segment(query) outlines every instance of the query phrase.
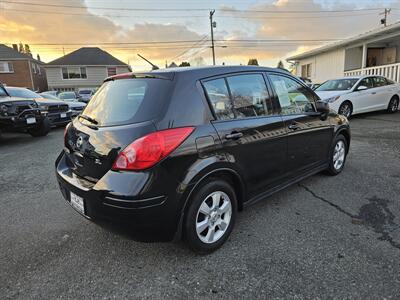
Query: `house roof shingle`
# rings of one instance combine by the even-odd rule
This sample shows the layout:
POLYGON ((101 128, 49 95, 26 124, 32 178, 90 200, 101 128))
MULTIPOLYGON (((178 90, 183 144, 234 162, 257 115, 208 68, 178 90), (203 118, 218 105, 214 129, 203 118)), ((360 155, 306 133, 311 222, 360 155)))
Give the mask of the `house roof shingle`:
POLYGON ((108 65, 127 66, 127 64, 119 60, 107 52, 97 47, 83 47, 55 60, 48 63, 47 65, 51 66, 66 65, 91 65, 89 66, 102 65, 100 66, 108 65))
POLYGON ((0 44, 0 60, 5 59, 5 60, 20 59, 25 59, 34 61, 38 63, 45 64, 41 61, 39 61, 30 56, 26 54, 21 53, 3 44, 0 44))

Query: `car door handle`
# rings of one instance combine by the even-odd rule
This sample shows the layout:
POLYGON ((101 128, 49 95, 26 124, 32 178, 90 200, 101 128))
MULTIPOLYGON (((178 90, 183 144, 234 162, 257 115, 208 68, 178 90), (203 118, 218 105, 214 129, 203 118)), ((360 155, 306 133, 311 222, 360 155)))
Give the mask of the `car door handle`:
POLYGON ((288 128, 291 130, 296 130, 300 128, 299 125, 295 124, 292 124, 288 125, 288 128))
POLYGON ((226 135, 225 138, 227 139, 231 139, 233 140, 238 139, 242 137, 243 137, 243 133, 239 132, 233 132, 231 133, 226 135))
POLYGON ((375 92, 370 93, 373 95, 374 95, 377 93, 375 92))

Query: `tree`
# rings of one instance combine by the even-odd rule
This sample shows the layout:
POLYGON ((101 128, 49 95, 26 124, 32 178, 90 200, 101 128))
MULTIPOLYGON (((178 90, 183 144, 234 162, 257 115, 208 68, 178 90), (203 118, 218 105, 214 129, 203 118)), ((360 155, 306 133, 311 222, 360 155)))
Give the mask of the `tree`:
POLYGON ((24 50, 24 46, 20 41, 19 46, 19 51, 20 53, 24 53, 25 49, 24 50))
POLYGON ((28 44, 26 44, 24 45, 25 51, 24 53, 27 54, 31 54, 30 48, 28 44))
POLYGON ((259 64, 258 65, 258 60, 255 58, 251 58, 250 60, 249 58, 248 65, 253 65, 258 66, 259 64))
POLYGON ((285 69, 284 65, 281 59, 278 63, 277 68, 284 69, 285 69))
POLYGON ((179 66, 180 67, 189 67, 190 65, 190 63, 188 62, 184 62, 186 61, 182 62, 179 66))

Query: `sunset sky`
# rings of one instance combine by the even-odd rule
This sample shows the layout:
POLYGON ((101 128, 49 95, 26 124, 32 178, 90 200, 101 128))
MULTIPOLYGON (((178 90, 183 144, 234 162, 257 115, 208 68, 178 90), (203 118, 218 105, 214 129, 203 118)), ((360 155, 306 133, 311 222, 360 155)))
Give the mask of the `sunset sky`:
POLYGON ((211 64, 209 9, 216 9, 214 18, 217 23, 215 31, 217 64, 247 64, 248 58, 257 58, 261 65, 276 66, 279 60, 292 54, 316 47, 324 43, 344 38, 379 27, 380 14, 386 6, 393 9, 388 19, 390 24, 400 20, 400 0, 267 0, 263 1, 249 0, 214 1, 168 0, 56 0, 52 1, 34 0, 0 0, 0 43, 19 43, 30 44, 34 55, 39 53, 44 61, 48 62, 83 46, 99 46, 130 65, 136 70, 148 69, 148 65, 135 54, 140 53, 158 65, 164 66, 166 61, 179 63, 187 60, 193 65, 200 63, 211 64))

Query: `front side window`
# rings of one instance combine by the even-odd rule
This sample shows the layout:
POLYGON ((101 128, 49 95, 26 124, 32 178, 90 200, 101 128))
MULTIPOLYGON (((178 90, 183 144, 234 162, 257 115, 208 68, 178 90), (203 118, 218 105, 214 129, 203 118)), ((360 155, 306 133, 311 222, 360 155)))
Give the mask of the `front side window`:
POLYGON ((241 118, 262 116, 267 115, 272 113, 272 109, 267 107, 270 102, 269 96, 263 76, 260 74, 250 74, 248 75, 240 75, 228 77, 227 78, 228 85, 230 89, 233 105, 234 114, 237 119, 241 118))
POLYGON ((368 88, 369 89, 374 87, 373 81, 371 77, 367 77, 367 78, 362 79, 358 86, 359 87, 364 86, 368 88))
POLYGON ((86 72, 86 68, 84 67, 63 67, 62 69, 62 73, 63 79, 86 79, 87 77, 86 72))
POLYGON ((274 88, 279 100, 281 108, 281 113, 285 115, 296 114, 307 112, 314 112, 315 110, 313 105, 314 101, 314 97, 310 91, 305 87, 294 80, 285 76, 284 76, 274 74, 269 76, 272 82, 274 88))
POLYGON ((234 118, 232 107, 232 103, 230 99, 228 89, 225 80, 221 78, 222 79, 217 79, 204 82, 204 87, 212 106, 214 111, 217 118, 221 120, 232 119, 234 118))
POLYGON ((8 62, 0 61, 0 73, 13 73, 14 71, 12 62, 8 62))

